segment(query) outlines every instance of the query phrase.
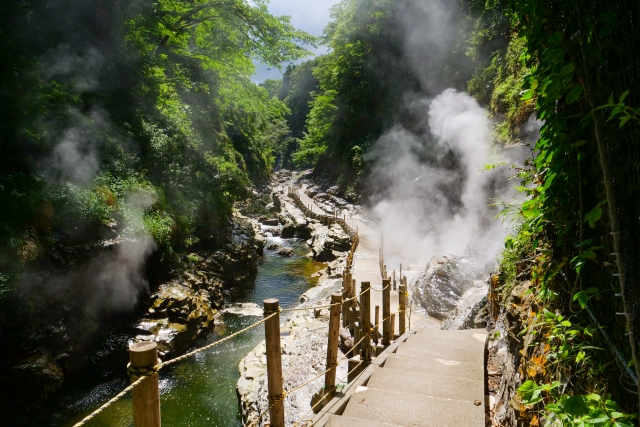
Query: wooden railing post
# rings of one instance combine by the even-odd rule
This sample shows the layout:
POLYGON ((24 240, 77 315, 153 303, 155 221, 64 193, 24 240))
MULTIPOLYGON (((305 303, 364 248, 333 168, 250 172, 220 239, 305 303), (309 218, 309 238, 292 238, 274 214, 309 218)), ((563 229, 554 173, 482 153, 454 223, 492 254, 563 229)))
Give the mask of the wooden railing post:
POLYGON ((375 311, 373 333, 373 339, 376 345, 379 343, 379 327, 380 311, 380 307, 381 306, 377 305, 375 307, 375 311))
POLYGON ((390 336, 391 341, 394 341, 395 339, 395 323, 396 313, 392 313, 394 314, 391 314, 390 325, 390 336))
POLYGON ((391 334, 390 303, 390 294, 391 288, 389 279, 384 279, 382 283, 383 283, 383 305, 382 309, 383 323, 383 330, 382 343, 384 346, 388 346, 392 339, 391 334))
POLYGON ((354 356, 359 356, 360 352, 361 345, 360 341, 361 337, 361 332, 362 330, 360 322, 354 322, 353 339, 354 340, 353 353, 354 356))
MULTIPOLYGON (((354 298, 357 294, 356 281, 355 279, 351 279, 352 293, 352 294, 354 298)), ((357 299, 353 299, 355 300, 352 300, 352 307, 357 307, 357 299)), ((352 277, 351 275, 350 278, 352 277)))
MULTIPOLYGON (((141 382, 132 392, 133 413, 134 427, 161 427, 161 420, 158 373, 155 373, 141 382)), ((158 358, 156 342, 138 342, 130 345, 129 349, 130 361, 130 372, 150 370, 159 363, 158 358)), ((132 381, 136 381, 139 377, 133 374, 131 376, 132 381)))
MULTIPOLYGON (((268 391, 270 423, 271 427, 285 427, 282 369, 281 356, 280 329, 280 319, 279 314, 276 314, 265 322, 265 330, 267 369, 268 391)), ((274 298, 270 298, 263 301, 264 309, 264 316, 267 317, 275 313, 279 313, 279 300, 274 298)))
POLYGON ((405 279, 403 277, 401 280, 401 284, 399 288, 399 335, 401 336, 406 333, 406 315, 407 287, 405 283, 405 279))
POLYGON ((349 311, 350 305, 348 300, 350 297, 348 291, 344 290, 343 292, 342 307, 342 327, 344 328, 349 326, 349 311))
POLYGON ((328 370, 325 375, 325 394, 329 393, 327 396, 328 401, 332 398, 336 387, 337 358, 339 342, 340 318, 342 295, 338 293, 331 295, 331 302, 329 324, 328 340, 326 366, 328 370))
POLYGON ((371 324, 370 301, 371 298, 370 293, 370 282, 361 282, 361 292, 360 301, 361 315, 362 335, 364 338, 361 344, 361 360, 365 362, 371 361, 371 324))

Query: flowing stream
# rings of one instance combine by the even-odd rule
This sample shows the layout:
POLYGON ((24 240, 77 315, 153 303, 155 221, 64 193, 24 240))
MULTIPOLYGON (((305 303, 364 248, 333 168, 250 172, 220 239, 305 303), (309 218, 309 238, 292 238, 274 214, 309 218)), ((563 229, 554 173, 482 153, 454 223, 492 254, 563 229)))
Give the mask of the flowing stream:
MULTIPOLYGON (((212 349, 162 370, 160 376, 161 412, 163 426, 220 427, 242 426, 235 387, 238 377, 238 365, 241 359, 264 338, 264 328, 260 326, 212 349)), ((266 249, 258 273, 255 286, 247 288, 242 294, 235 297, 233 302, 255 302, 261 306, 264 299, 271 297, 278 298, 283 309, 298 304, 300 295, 316 284, 311 275, 323 266, 303 256, 309 250, 304 242, 296 240, 283 241, 279 238, 269 238, 267 244, 276 243, 294 248, 296 255, 289 258, 282 257, 266 249)), ((84 381, 77 380, 63 388, 64 397, 58 400, 50 425, 54 426, 69 427, 90 413, 129 384, 123 365, 123 376, 101 382, 95 378, 88 378, 84 381)), ((127 427, 133 425, 130 394, 89 422, 87 427, 127 427)), ((217 326, 215 331, 203 345, 218 340, 255 322, 258 318, 224 314, 224 326, 217 326)))

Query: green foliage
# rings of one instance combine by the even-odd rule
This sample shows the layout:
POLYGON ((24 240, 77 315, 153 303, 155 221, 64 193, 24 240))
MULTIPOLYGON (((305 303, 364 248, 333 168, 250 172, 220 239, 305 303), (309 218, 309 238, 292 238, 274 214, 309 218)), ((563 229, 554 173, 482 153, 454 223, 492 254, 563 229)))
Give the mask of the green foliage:
POLYGON ((617 102, 614 99, 613 93, 609 98, 609 101, 595 110, 610 110, 610 114, 607 121, 611 121, 615 118, 619 118, 619 127, 621 128, 628 122, 632 120, 640 122, 640 107, 634 108, 623 103, 629 94, 629 90, 628 90, 621 94, 617 102))
POLYGON ((607 396, 603 398, 601 395, 593 393, 585 395, 570 395, 561 393, 562 384, 559 380, 549 384, 538 385, 533 380, 527 380, 517 391, 525 405, 532 405, 551 400, 555 402, 546 404, 543 411, 549 425, 580 427, 594 426, 609 427, 631 427, 635 424, 631 421, 636 418, 635 414, 624 413, 618 404, 607 396))
POLYGON ((292 157, 298 165, 316 165, 337 177, 343 175, 344 182, 350 182, 366 168, 363 155, 385 130, 397 122, 405 110, 404 96, 420 90, 420 83, 408 57, 403 56, 404 40, 402 19, 413 11, 420 14, 420 6, 383 0, 343 0, 331 9, 332 20, 325 29, 324 40, 332 51, 319 59, 312 72, 318 87, 312 92, 311 109, 306 119, 306 132, 300 136, 299 147, 292 157))
MULTIPOLYGON (((607 392, 618 393, 616 399, 628 409, 637 409, 637 400, 621 391, 625 367, 614 366, 610 349, 596 344, 600 338, 593 321, 583 310, 589 307, 619 348, 613 353, 633 362, 634 358, 625 328, 616 321, 615 313, 621 311, 621 300, 613 296, 621 290, 612 273, 618 273, 608 254, 612 252, 609 190, 603 191, 603 163, 611 162, 617 194, 617 211, 621 218, 637 208, 637 200, 627 195, 635 192, 636 178, 628 166, 635 151, 632 135, 637 126, 637 99, 628 89, 637 86, 637 77, 626 70, 629 48, 621 46, 620 40, 637 39, 638 30, 629 24, 638 18, 624 1, 588 2, 529 0, 501 0, 482 2, 469 0, 470 8, 480 15, 473 33, 471 56, 482 58, 483 49, 491 51, 468 86, 478 100, 490 106, 492 113, 504 115, 505 120, 497 126, 496 133, 504 140, 516 140, 521 126, 533 112, 543 124, 534 148, 535 156, 520 173, 523 190, 527 197, 520 207, 510 207, 510 213, 518 218, 517 233, 508 239, 502 260, 500 281, 506 289, 516 282, 530 280, 537 320, 526 333, 539 337, 527 350, 535 353, 526 363, 548 364, 543 376, 538 368, 527 372, 521 394, 527 404, 544 404, 547 425, 631 425, 630 419, 609 400, 602 398, 607 392), (569 320, 566 314, 570 311, 576 314, 569 320)), ((631 264, 626 264, 625 280, 629 287, 633 280, 627 275, 631 264)), ((635 228, 627 228, 633 236, 625 239, 636 240, 635 228)), ((627 253, 637 253, 634 245, 627 253)))
POLYGON ((335 104, 335 91, 328 90, 314 96, 312 103, 312 108, 307 120, 308 131, 300 142, 300 146, 293 156, 293 161, 302 166, 315 164, 327 148, 326 143, 331 138, 332 128, 336 119, 337 108, 335 104))
MULTIPOLYGON (((531 68, 522 62, 520 56, 526 45, 526 39, 519 37, 512 37, 505 48, 497 50, 491 54, 491 58, 486 68, 482 65, 469 82, 468 89, 479 101, 488 104, 488 108, 494 116, 505 116, 496 125, 495 134, 500 141, 507 143, 518 139, 521 127, 532 114, 535 104, 532 92, 522 94, 525 77, 531 72, 531 68)), ((490 41, 497 36, 490 37, 486 34, 487 30, 481 27, 471 36, 475 38, 475 48, 468 53, 475 56, 476 50, 481 50, 482 43, 490 41)))
POLYGON ((275 81, 259 88, 249 80, 256 60, 274 67, 310 54, 304 46, 317 44, 315 38, 291 26, 290 18, 269 15, 266 1, 222 0, 115 2, 96 7, 92 2, 6 0, 0 6, 0 201, 3 207, 0 213, 0 275, 17 275, 21 264, 47 252, 47 247, 61 239, 70 244, 98 239, 106 226, 117 226, 124 235, 151 234, 164 252, 215 236, 228 222, 234 201, 246 197, 253 182, 268 179, 277 154, 290 143, 286 105, 274 95, 275 81), (134 201, 136 194, 150 199, 141 205, 134 201))

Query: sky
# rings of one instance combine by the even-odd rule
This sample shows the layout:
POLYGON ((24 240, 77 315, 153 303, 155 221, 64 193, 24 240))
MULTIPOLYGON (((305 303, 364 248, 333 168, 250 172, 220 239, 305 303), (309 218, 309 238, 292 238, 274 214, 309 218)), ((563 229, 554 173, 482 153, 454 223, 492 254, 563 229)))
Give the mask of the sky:
MULTIPOLYGON (((331 6, 339 2, 341 0, 271 0, 269 7, 269 11, 275 16, 288 15, 292 17, 292 24, 296 27, 309 33, 315 36, 320 36, 326 25, 330 20, 330 14, 329 10, 331 6)), ((256 70, 256 74, 252 76, 252 80, 256 83, 260 83, 267 79, 271 78, 276 79, 281 77, 281 72, 276 69, 270 69, 266 66, 259 65, 256 70)), ((327 47, 321 46, 316 49, 310 48, 315 54, 320 55, 327 52, 327 47)))

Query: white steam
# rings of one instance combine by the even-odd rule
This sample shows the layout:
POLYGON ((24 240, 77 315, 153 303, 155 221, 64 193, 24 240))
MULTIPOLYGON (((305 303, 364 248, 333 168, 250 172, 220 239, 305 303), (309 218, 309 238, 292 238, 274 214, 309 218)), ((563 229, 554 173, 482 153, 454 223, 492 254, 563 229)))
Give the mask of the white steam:
MULTIPOLYGON (((77 309, 83 311, 91 325, 95 326, 105 313, 116 313, 129 310, 135 306, 141 293, 148 291, 148 283, 145 276, 146 261, 156 248, 155 240, 145 229, 143 222, 144 211, 155 203, 157 197, 153 192, 139 190, 129 194, 119 208, 123 220, 118 231, 127 238, 116 237, 111 229, 97 230, 98 227, 75 228, 75 223, 65 225, 65 233, 78 240, 69 240, 72 246, 78 241, 89 241, 93 243, 74 247, 79 253, 79 259, 67 259, 72 265, 65 272, 23 281, 25 287, 40 286, 50 301, 66 302, 70 295, 77 309), (90 233, 92 237, 78 238, 78 233, 90 233), (101 241, 96 241, 101 237, 109 237, 101 241)), ((83 105, 83 111, 76 107, 61 112, 56 120, 39 123, 51 147, 38 164, 39 172, 53 187, 71 184, 90 191, 102 165, 101 150, 109 140, 128 150, 131 142, 110 120, 108 113, 97 105, 83 105)), ((61 82, 63 88, 80 97, 98 89, 100 85, 100 75, 105 65, 105 59, 101 52, 92 47, 76 53, 69 45, 63 44, 45 54, 41 61, 44 65, 40 72, 44 80, 61 82)))
POLYGON ((80 185, 85 185, 94 179, 100 167, 99 152, 99 145, 105 134, 111 127, 106 117, 106 113, 98 110, 94 110, 87 114, 83 114, 77 111, 69 111, 68 114, 71 124, 67 129, 63 130, 50 154, 40 165, 41 172, 50 182, 69 182, 80 185))
POLYGON ((372 177, 374 186, 384 190, 374 202, 373 213, 383 224, 385 243, 385 255, 389 262, 403 262, 425 263, 435 254, 473 255, 478 262, 493 260, 497 256, 506 232, 500 221, 493 221, 498 211, 489 205, 489 199, 508 189, 503 174, 484 171, 484 165, 492 161, 491 124, 484 109, 468 94, 448 89, 430 102, 420 101, 414 105, 422 109, 428 125, 423 134, 416 134, 398 126, 381 137, 371 152, 374 163, 372 177))
POLYGON ((42 71, 42 75, 46 80, 57 79, 69 79, 77 92, 83 92, 95 89, 99 86, 99 74, 105 63, 105 59, 101 52, 96 49, 91 47, 81 54, 75 53, 72 49, 69 44, 61 44, 56 48, 49 51, 41 61, 46 65, 42 71))
POLYGON ((155 203, 157 197, 149 192, 137 191, 127 197, 126 204, 128 226, 138 230, 137 237, 133 239, 121 240, 117 245, 114 253, 100 256, 90 262, 86 269, 87 273, 96 272, 91 279, 91 287, 92 291, 85 307, 87 317, 93 317, 105 311, 125 311, 131 309, 136 303, 140 294, 148 290, 148 283, 145 277, 144 270, 145 262, 156 248, 156 244, 152 236, 144 230, 142 223, 145 210, 155 203))

